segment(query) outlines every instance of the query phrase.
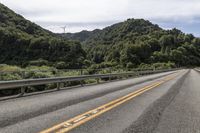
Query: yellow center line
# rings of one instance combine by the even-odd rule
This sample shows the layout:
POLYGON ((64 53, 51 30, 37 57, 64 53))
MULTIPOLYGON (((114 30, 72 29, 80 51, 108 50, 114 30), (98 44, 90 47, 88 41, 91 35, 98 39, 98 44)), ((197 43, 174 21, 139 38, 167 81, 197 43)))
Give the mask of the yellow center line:
POLYGON ((140 89, 122 97, 112 101, 108 103, 96 108, 89 111, 80 115, 76 116, 75 117, 68 120, 52 127, 43 131, 39 132, 42 133, 65 133, 79 126, 96 117, 118 106, 134 98, 135 97, 140 95, 147 91, 152 89, 170 80, 175 78, 177 75, 178 74, 174 74, 169 76, 168 76, 161 80, 155 82, 140 89))

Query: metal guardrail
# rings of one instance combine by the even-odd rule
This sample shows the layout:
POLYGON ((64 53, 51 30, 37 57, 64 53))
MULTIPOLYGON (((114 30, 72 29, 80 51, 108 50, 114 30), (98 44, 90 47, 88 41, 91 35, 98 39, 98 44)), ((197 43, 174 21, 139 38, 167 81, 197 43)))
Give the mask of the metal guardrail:
POLYGON ((166 69, 164 70, 146 71, 137 71, 122 73, 115 73, 105 74, 87 75, 78 76, 62 77, 49 78, 33 79, 20 80, 8 81, 0 81, 0 90, 7 90, 15 88, 21 88, 21 97, 25 92, 25 87, 40 85, 50 84, 55 83, 57 84, 57 90, 60 90, 60 84, 63 83, 70 81, 81 81, 89 79, 97 79, 97 84, 99 80, 99 79, 104 78, 109 78, 110 81, 112 77, 127 77, 135 75, 145 75, 158 73, 162 72, 173 71, 178 69, 166 69))
POLYGON ((195 68, 194 70, 198 72, 200 72, 200 68, 195 68))

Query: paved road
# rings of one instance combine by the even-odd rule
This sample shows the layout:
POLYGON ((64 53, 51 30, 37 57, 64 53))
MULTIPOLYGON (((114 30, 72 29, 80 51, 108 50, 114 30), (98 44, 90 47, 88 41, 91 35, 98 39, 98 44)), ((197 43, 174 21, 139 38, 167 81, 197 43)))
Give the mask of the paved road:
POLYGON ((173 72, 165 72, 167 73, 156 74, 142 77, 138 78, 121 81, 103 84, 91 86, 76 88, 69 90, 65 90, 57 92, 48 93, 48 94, 35 95, 27 97, 5 101, 0 101, 0 127, 2 127, 16 123, 20 121, 32 118, 39 115, 49 113, 47 112, 52 112, 59 109, 81 102, 92 99, 96 97, 99 97, 112 92, 117 91, 124 88, 146 81, 161 77, 169 74, 173 72))
POLYGON ((158 126, 155 131, 157 133, 200 133, 200 73, 194 72, 196 71, 191 71, 187 77, 181 88, 179 93, 171 103, 165 110, 158 125, 158 126))
MULTIPOLYGON (((173 79, 166 82, 112 109, 70 131, 73 133, 106 133, 139 132, 148 132, 146 133, 154 132, 158 133, 166 131, 167 132, 180 132, 184 130, 180 130, 182 126, 187 125, 187 131, 198 131, 199 125, 200 106, 194 104, 200 103, 198 79, 200 82, 200 74, 192 70, 188 75, 186 70, 182 70, 180 74, 173 79), (181 112, 178 109, 184 109, 186 110, 181 112), (182 112, 183 112, 184 117, 180 117, 182 112), (169 126, 175 130, 169 130, 169 126), (182 122, 184 118, 189 119, 182 122), (171 124, 175 121, 177 125, 171 124), (187 95, 188 99, 183 98, 187 95), (188 107, 193 107, 189 109, 187 109, 188 107), (186 100, 192 100, 189 102, 186 100), (180 112, 180 115, 176 115, 180 112)), ((45 94, 38 95, 5 101, 0 101, 0 125, 1 127, 0 132, 5 133, 33 133, 41 131, 81 114, 105 104, 116 99, 118 99, 139 89, 155 83, 163 81, 167 76, 172 75, 171 71, 166 73, 158 74, 138 78, 91 86, 87 86, 82 88, 78 88, 45 94)))

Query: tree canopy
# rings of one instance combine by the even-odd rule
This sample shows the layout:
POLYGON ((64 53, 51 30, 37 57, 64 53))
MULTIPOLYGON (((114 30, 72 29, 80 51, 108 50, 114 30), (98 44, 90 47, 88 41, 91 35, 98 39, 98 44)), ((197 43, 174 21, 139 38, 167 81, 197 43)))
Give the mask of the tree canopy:
POLYGON ((15 13, 4 5, 0 4, 0 60, 0 64, 5 63, 15 65, 25 66, 31 62, 40 59, 47 60, 49 63, 49 65, 53 64, 57 62, 65 62, 66 68, 81 68, 86 55, 84 51, 81 46, 80 42, 74 41, 68 39, 64 39, 53 33, 49 31, 44 29, 37 25, 25 19, 21 16, 15 13))
POLYGON ((108 64, 110 66, 131 68, 129 67, 139 67, 143 64, 170 63, 174 64, 177 66, 200 66, 200 38, 195 37, 191 34, 185 34, 177 29, 165 30, 147 20, 141 19, 131 19, 112 25, 101 30, 97 29, 93 31, 83 31, 78 33, 56 34, 44 29, 37 25, 25 19, 0 3, 0 64, 18 65, 19 66, 38 65, 43 64, 53 66, 60 68, 80 68, 93 66, 97 64, 100 66, 104 66, 104 64, 108 64))
POLYGON ((179 30, 175 28, 170 30, 165 30, 154 24, 148 21, 141 19, 128 19, 127 21, 115 24, 111 26, 105 28, 101 30, 95 30, 90 32, 83 32, 72 34, 71 35, 67 34, 64 36, 73 39, 77 39, 82 38, 78 41, 81 41, 83 47, 87 53, 87 58, 95 63, 110 62, 120 65, 124 67, 131 64, 135 67, 139 66, 141 63, 150 64, 161 62, 162 63, 172 62, 179 66, 195 66, 200 65, 200 38, 196 38, 191 34, 185 34, 179 30), (86 33, 87 35, 83 34, 86 33))

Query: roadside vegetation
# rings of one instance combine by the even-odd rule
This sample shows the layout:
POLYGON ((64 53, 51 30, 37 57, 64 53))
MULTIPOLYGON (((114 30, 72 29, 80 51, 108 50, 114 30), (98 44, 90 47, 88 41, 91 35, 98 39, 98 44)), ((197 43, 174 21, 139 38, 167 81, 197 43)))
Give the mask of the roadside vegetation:
MULTIPOLYGON (((0 81, 17 80, 26 79, 45 78, 67 76, 72 76, 94 74, 98 74, 115 73, 131 71, 167 69, 179 67, 191 67, 200 66, 200 39, 190 34, 186 34, 176 28, 169 30, 164 30, 157 25, 142 19, 129 19, 126 21, 112 25, 101 30, 87 31, 83 31, 78 33, 56 34, 44 29, 41 27, 27 20, 0 3, 0 81)), ((30 92, 40 90, 55 88, 55 84, 51 85, 39 86, 28 89, 30 92)), ((80 84, 80 82, 70 82, 65 84, 65 86, 70 86, 80 84)), ((92 83, 97 82, 94 80, 88 80, 84 83, 92 83)), ((8 91, 5 92, 9 95, 8 91)))
POLYGON ((18 80, 27 79, 46 78, 55 77, 74 76, 83 75, 100 74, 117 73, 121 73, 131 71, 154 70, 167 69, 174 68, 176 67, 174 63, 168 62, 169 63, 164 63, 146 64, 139 64, 141 65, 137 68, 131 68, 133 67, 127 68, 121 68, 117 66, 118 67, 110 67, 110 66, 102 68, 102 64, 100 65, 91 65, 90 67, 83 69, 56 69, 58 68, 43 65, 39 66, 28 66, 24 68, 22 68, 18 66, 13 66, 4 64, 0 64, 0 81, 18 80))
MULTIPOLYGON (((56 77, 75 76, 97 74, 119 73, 121 73, 133 71, 146 71, 150 70, 150 71, 154 70, 165 69, 170 69, 176 66, 173 65, 175 64, 168 62, 170 63, 158 63, 150 65, 148 64, 141 64, 139 68, 121 68, 117 67, 103 68, 102 70, 102 65, 106 65, 105 64, 97 65, 96 64, 91 66, 86 69, 58 69, 54 67, 44 66, 46 65, 36 66, 28 66, 24 68, 21 68, 17 66, 13 66, 4 64, 0 64, 0 83, 1 81, 20 80, 26 79, 47 78, 56 77)), ((82 81, 73 81, 62 83, 61 87, 68 87, 83 84, 89 84, 103 82, 110 80, 114 80, 118 78, 116 77, 112 77, 111 79, 109 78, 93 79, 89 79, 82 81)), ((45 85, 41 85, 28 87, 25 88, 25 92, 28 93, 47 90, 55 89, 57 86, 56 84, 49 84, 45 85)), ((20 88, 14 88, 16 89, 2 90, 0 92, 0 96, 7 96, 17 94, 21 93, 20 92, 20 88)), ((136 75, 134 76, 137 76, 137 72, 136 75)))

